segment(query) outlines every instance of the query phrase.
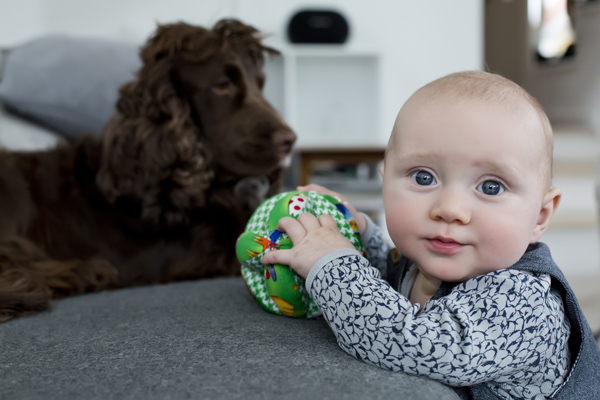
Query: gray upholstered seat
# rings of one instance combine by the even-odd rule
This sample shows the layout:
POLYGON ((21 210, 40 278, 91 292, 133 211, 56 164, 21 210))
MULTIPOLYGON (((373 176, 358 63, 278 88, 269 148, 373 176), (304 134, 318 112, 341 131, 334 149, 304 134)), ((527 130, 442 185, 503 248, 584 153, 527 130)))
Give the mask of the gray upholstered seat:
POLYGON ((262 310, 249 294, 241 278, 225 278, 128 289, 92 294, 55 301, 51 311, 10 321, 0 326, 0 398, 5 399, 219 399, 279 399, 445 399, 458 399, 450 388, 429 380, 386 371, 357 361, 340 349, 324 320, 302 320, 273 315, 262 310))

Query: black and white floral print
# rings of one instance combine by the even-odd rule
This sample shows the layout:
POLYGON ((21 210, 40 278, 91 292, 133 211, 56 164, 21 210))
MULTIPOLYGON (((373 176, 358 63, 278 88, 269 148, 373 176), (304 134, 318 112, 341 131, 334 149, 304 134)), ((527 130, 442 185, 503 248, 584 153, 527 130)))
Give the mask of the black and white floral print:
POLYGON ((426 303, 421 310, 380 278, 380 271, 372 267, 370 262, 354 251, 336 252, 336 256, 314 266, 306 282, 309 291, 321 309, 341 348, 358 359, 389 370, 425 376, 452 386, 469 386, 484 382, 502 399, 546 399, 564 382, 569 364, 569 352, 567 344, 570 329, 561 298, 551 290, 550 276, 508 269, 486 274, 456 285, 449 295, 426 303))

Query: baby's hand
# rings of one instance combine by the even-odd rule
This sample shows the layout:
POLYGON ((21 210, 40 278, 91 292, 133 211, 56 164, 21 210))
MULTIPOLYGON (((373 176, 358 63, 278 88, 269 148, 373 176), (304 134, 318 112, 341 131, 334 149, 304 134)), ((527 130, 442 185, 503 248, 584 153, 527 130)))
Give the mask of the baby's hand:
POLYGON ((348 210, 350 212, 356 223, 360 234, 364 235, 366 228, 366 221, 362 215, 356 210, 354 206, 347 201, 343 196, 336 192, 330 190, 322 186, 314 184, 310 184, 306 186, 298 186, 297 190, 306 192, 313 191, 331 196, 338 199, 348 210))
POLYGON ((329 253, 336 250, 346 248, 354 249, 353 244, 339 232, 335 220, 329 215, 321 215, 317 218, 312 213, 303 213, 296 219, 289 217, 283 217, 278 224, 278 230, 286 232, 294 245, 291 249, 269 251, 261 259, 261 264, 281 264, 288 265, 301 276, 306 279, 311 269, 320 258, 329 253))

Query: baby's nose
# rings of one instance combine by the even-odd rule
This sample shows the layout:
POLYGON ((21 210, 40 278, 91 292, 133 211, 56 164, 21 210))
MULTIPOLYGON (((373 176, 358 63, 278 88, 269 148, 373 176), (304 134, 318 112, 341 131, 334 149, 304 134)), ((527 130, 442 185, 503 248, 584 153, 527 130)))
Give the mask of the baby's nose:
POLYGON ((466 196, 461 193, 461 191, 453 188, 444 188, 438 192, 436 200, 432 206, 430 212, 430 217, 435 220, 442 220, 448 223, 456 222, 462 224, 468 224, 471 220, 471 214, 466 196))

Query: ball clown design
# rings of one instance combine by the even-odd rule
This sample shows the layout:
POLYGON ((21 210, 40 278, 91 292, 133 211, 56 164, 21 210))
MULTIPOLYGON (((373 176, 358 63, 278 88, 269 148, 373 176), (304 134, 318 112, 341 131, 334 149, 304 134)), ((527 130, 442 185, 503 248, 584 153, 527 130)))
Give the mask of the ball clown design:
POLYGON ((288 249, 294 246, 286 233, 277 230, 278 221, 285 216, 296 218, 304 212, 310 212, 317 216, 324 214, 331 215, 337 223, 338 229, 364 255, 364 251, 356 223, 347 208, 337 199, 331 196, 313 192, 292 191, 279 194, 263 202, 252 215, 246 227, 246 231, 239 236, 236 248, 236 255, 241 264, 242 274, 250 291, 259 304, 266 310, 273 313, 298 318, 308 318, 318 316, 321 312, 304 287, 304 279, 297 274, 286 265, 263 265, 259 261, 266 252, 276 249, 288 249))

